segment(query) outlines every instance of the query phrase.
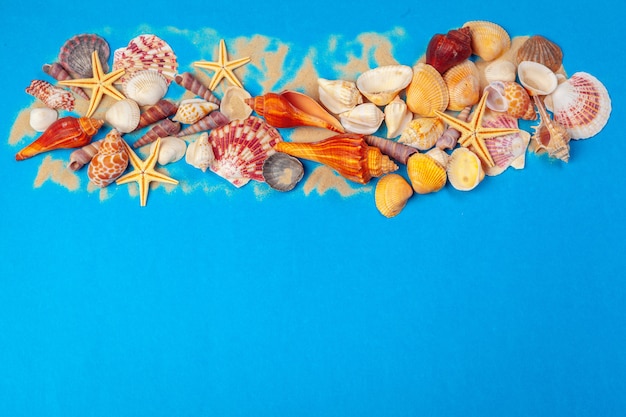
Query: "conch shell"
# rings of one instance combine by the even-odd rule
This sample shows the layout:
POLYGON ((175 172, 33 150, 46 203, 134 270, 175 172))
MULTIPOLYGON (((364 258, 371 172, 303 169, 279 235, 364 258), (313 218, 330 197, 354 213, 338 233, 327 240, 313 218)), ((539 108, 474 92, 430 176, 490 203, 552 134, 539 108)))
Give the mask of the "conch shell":
POLYGON ((127 167, 129 162, 129 156, 120 133, 116 129, 112 129, 106 136, 101 145, 98 151, 93 157, 88 167, 87 175, 90 181, 97 186, 103 188, 109 185, 123 174, 127 167))

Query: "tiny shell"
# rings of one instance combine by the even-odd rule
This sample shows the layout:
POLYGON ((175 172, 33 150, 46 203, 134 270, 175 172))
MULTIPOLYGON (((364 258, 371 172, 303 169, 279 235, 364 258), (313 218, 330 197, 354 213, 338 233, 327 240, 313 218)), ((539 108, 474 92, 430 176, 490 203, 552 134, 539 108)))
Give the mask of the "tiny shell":
POLYGON ((555 90, 558 84, 558 79, 555 73, 549 68, 542 64, 531 61, 523 61, 519 63, 517 68, 519 81, 526 89, 531 96, 534 95, 542 96, 550 94, 555 90))
POLYGON ((193 124, 195 123, 219 107, 216 103, 211 102, 198 98, 190 99, 184 100, 179 103, 178 108, 172 120, 187 124, 193 124))
POLYGON ((140 118, 140 109, 138 104, 132 99, 124 99, 116 102, 105 112, 105 120, 121 133, 126 133, 131 132, 137 128, 140 118))
POLYGON ((398 141, 400 142, 424 151, 433 147, 444 132, 445 128, 445 123, 440 119, 436 117, 417 117, 411 121, 403 131, 398 141))
MULTIPOLYGON (((157 160, 160 165, 165 165, 176 162, 184 157, 187 149, 187 145, 185 141, 179 138, 171 136, 161 138, 158 158, 157 160)), ((155 142, 153 142, 150 147, 150 151, 151 153, 154 146, 155 146, 155 142)))
POLYGON ((363 103, 363 96, 356 86, 355 82, 340 80, 329 80, 322 78, 318 78, 318 91, 320 102, 330 111, 335 114, 339 114, 352 109, 356 106, 363 103))
POLYGON ((356 86, 361 93, 373 103, 379 106, 384 106, 390 102, 403 90, 408 86, 412 78, 412 68, 405 65, 385 65, 366 71, 359 76, 356 81, 356 86))
POLYGON ((448 179, 451 185, 456 189, 462 191, 468 191, 473 189, 484 179, 484 172, 479 157, 469 149, 464 147, 459 147, 454 149, 449 159, 447 170, 448 179))
POLYGON ((373 103, 363 103, 350 110, 339 115, 341 123, 347 132, 363 134, 371 134, 377 131, 384 119, 384 112, 373 103))
POLYGON ((263 164, 262 171, 265 182, 273 188, 279 191, 291 191, 303 177, 304 173, 303 165, 299 159, 282 152, 276 152, 268 157, 263 164))
POLYGON ((563 59, 563 54, 561 48, 553 42, 542 36, 538 35, 534 35, 527 39, 518 50, 517 55, 517 62, 528 61, 533 61, 543 64, 554 72, 558 71, 561 67, 563 59))
POLYGON ((225 115, 230 120, 243 120, 250 116, 253 110, 244 100, 251 98, 250 94, 247 90, 231 84, 231 86, 227 87, 222 97, 221 103, 219 107, 221 113, 225 115))
POLYGON ((413 68, 413 77, 406 91, 406 102, 409 109, 412 113, 420 116, 431 117, 435 116, 435 110, 443 111, 448 107, 449 99, 449 93, 445 82, 442 76, 435 68, 428 64, 422 63, 418 63, 413 68))
POLYGON ((477 103, 480 97, 480 74, 476 65, 471 60, 465 60, 451 68, 443 74, 443 78, 447 86, 449 98, 448 110, 459 111, 468 106, 471 106, 477 103))
POLYGON ((168 88, 168 84, 166 78, 157 71, 149 70, 142 70, 133 73, 123 82, 123 88, 125 95, 129 98, 135 100, 139 106, 153 105, 163 98, 167 92, 168 88))
POLYGON ((107 186, 121 176, 127 168, 129 161, 129 155, 123 142, 124 142, 119 132, 113 129, 107 135, 89 164, 87 174, 90 181, 95 185, 102 188, 107 186))
POLYGON ((413 190, 407 181, 399 174, 391 173, 385 175, 378 180, 375 190, 375 203, 377 208, 382 215, 388 218, 398 215, 406 205, 409 199, 413 194, 413 190))
POLYGON ((407 164, 407 172, 409 176, 413 190, 419 194, 426 194, 439 191, 445 186, 447 180, 446 167, 429 155, 421 153, 416 153, 411 156, 407 164))
POLYGON ((204 172, 209 168, 215 157, 211 146, 208 140, 208 132, 202 132, 196 139, 187 146, 187 150, 185 156, 185 161, 196 168, 200 169, 204 172))
POLYGON ((512 62, 506 59, 501 58, 496 60, 495 60, 489 64, 484 68, 484 74, 487 84, 495 81, 515 81, 517 74, 517 66, 512 62))
POLYGON ((57 120, 58 116, 58 112, 56 110, 46 107, 42 107, 40 108, 35 108, 30 111, 29 120, 30 125, 34 130, 38 132, 42 132, 46 130, 53 122, 57 120))
POLYGON ((413 114, 408 109, 408 107, 405 102, 401 98, 397 96, 390 103, 385 106, 384 113, 384 119, 387 130, 386 138, 394 138, 402 133, 405 128, 413 118, 413 114))
POLYGON ((471 33, 473 53, 486 61, 491 61, 499 57, 511 48, 511 41, 510 37, 504 28, 497 24, 487 21, 468 21, 462 27, 469 27, 471 33))

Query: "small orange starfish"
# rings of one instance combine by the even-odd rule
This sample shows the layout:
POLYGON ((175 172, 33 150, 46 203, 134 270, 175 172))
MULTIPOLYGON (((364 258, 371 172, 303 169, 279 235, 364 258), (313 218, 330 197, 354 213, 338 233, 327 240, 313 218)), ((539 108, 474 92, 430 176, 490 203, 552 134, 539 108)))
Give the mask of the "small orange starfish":
POLYGON ((472 149, 485 165, 489 167, 496 166, 488 150, 484 141, 485 138, 496 137, 519 132, 519 129, 505 128, 488 128, 482 126, 482 121, 486 108, 486 102, 489 92, 485 92, 478 104, 470 120, 464 121, 458 119, 440 111, 435 111, 436 115, 451 127, 459 131, 461 135, 458 140, 458 144, 472 149))
POLYGON ((103 72, 101 63, 99 59, 97 49, 92 52, 92 65, 93 77, 89 78, 60 81, 59 84, 65 86, 70 86, 93 89, 88 109, 85 117, 89 117, 94 113, 102 98, 106 94, 118 100, 127 98, 113 86, 114 82, 124 75, 125 69, 120 69, 106 74, 103 72))
POLYGON ((134 169, 133 171, 117 179, 116 183, 119 185, 131 182, 137 182, 139 185, 140 199, 140 204, 142 207, 146 205, 150 182, 160 182, 172 184, 178 184, 178 181, 159 172, 154 169, 158 158, 161 140, 159 137, 155 143, 148 158, 145 161, 141 160, 128 144, 124 141, 124 145, 129 155, 130 161, 134 169))
POLYGON ((232 61, 228 61, 226 46, 224 40, 220 40, 218 62, 200 61, 194 62, 193 65, 200 68, 211 70, 215 72, 208 88, 213 91, 220 81, 225 78, 231 83, 243 89, 243 85, 235 75, 233 70, 250 62, 250 56, 232 61))

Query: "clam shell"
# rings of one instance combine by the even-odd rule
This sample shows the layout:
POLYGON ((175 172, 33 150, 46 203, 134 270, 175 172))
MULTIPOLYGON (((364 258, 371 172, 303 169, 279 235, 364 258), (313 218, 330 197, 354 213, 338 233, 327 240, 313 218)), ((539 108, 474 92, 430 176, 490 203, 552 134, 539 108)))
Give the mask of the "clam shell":
POLYGON ((553 42, 542 36, 538 35, 535 35, 530 37, 522 44, 517 53, 517 63, 524 61, 533 61, 544 65, 556 73, 561 68, 563 59, 563 53, 560 47, 553 42))
POLYGON ((150 70, 156 71, 164 76, 168 85, 173 80, 177 73, 178 64, 176 55, 170 46, 164 40, 153 34, 142 34, 132 39, 126 47, 115 50, 113 58, 113 70, 124 69, 125 73, 119 80, 122 84, 135 73, 139 71, 150 70))
POLYGON ((496 81, 515 81, 517 74, 517 66, 512 62, 506 59, 501 58, 495 60, 487 65, 484 69, 484 76, 487 83, 490 83, 496 81))
POLYGON ((531 61, 523 61, 518 64, 517 72, 520 83, 524 86, 530 95, 534 95, 543 96, 552 93, 556 88, 558 84, 558 79, 555 73, 549 68, 542 64, 531 61))
POLYGON ((433 66, 423 63, 418 63, 413 68, 413 77, 406 91, 406 102, 410 111, 416 115, 428 117, 434 117, 436 110, 443 111, 448 107, 449 99, 449 93, 445 81, 439 72, 433 66))
POLYGON ((585 72, 577 72, 564 82, 559 85, 552 94, 546 97, 545 102, 546 108, 553 113, 554 120, 566 128, 572 139, 584 139, 592 137, 602 130, 608 121, 611 111, 611 99, 605 86, 594 76, 585 72))
POLYGON ((484 172, 479 157, 470 150, 464 147, 459 147, 454 149, 448 161, 447 172, 449 183, 456 189, 462 191, 468 191, 473 189, 484 179, 484 172))
POLYGON ((471 106, 477 103, 480 97, 480 74, 476 65, 471 60, 466 60, 454 66, 444 73, 443 78, 447 87, 449 95, 449 103, 447 109, 454 111, 459 111, 468 106, 471 106))
POLYGON ((110 49, 108 44, 104 38, 94 34, 79 34, 67 40, 61 48, 58 58, 60 64, 75 78, 90 78, 93 76, 92 61, 92 54, 94 50, 98 51, 98 55, 104 72, 108 72, 108 61, 110 54, 110 49))
POLYGON ((359 76, 356 81, 356 86, 361 93, 373 103, 379 106, 385 106, 399 94, 403 90, 408 86, 412 78, 412 68, 405 65, 385 65, 366 71, 359 76))
POLYGON ((138 104, 132 99, 124 99, 116 102, 105 112, 105 120, 117 130, 121 133, 126 133, 131 132, 137 128, 140 118, 140 109, 138 104))
MULTIPOLYGON (((171 136, 161 138, 159 152, 157 161, 161 165, 165 165, 176 162, 184 157, 187 149, 187 145, 185 141, 179 138, 171 136)), ((156 142, 152 142, 150 146, 150 151, 151 153, 156 142)))
POLYGON ((244 89, 237 86, 232 85, 227 87, 223 95, 220 106, 220 112, 224 114, 229 120, 243 120, 250 116, 253 110, 244 100, 251 98, 250 93, 244 89))
POLYGON ((394 138, 402 133, 402 132, 408 124, 413 118, 413 114, 408 110, 408 106, 406 104, 400 97, 396 96, 390 103, 385 106, 384 113, 384 119, 387 130, 386 138, 394 138))
POLYGON ((373 103, 363 103, 350 110, 339 115, 340 117, 340 122, 347 132, 362 134, 371 134, 377 131, 384 119, 384 112, 373 103))
POLYGON ((407 165, 407 171, 413 190, 419 194, 426 194, 439 191, 445 186, 447 179, 446 167, 429 155, 421 153, 415 153, 409 159, 407 165))
POLYGON ((52 108, 44 107, 39 108, 35 108, 30 111, 29 118, 29 123, 32 128, 37 132, 44 132, 53 122, 57 120, 58 116, 58 112, 52 108))
POLYGON ((208 132, 202 132, 196 139, 187 146, 187 150, 185 154, 185 161, 196 168, 200 169, 204 172, 208 169, 215 158, 214 155, 213 150, 208 140, 208 132))
POLYGON ((340 80, 329 80, 322 78, 318 78, 318 92, 320 102, 330 111, 335 114, 343 113, 352 109, 358 105, 363 103, 363 97, 357 87, 355 82, 340 80))
POLYGON ((443 133, 445 129, 445 123, 440 119, 436 117, 418 117, 410 121, 397 141, 424 151, 432 148, 443 133))
POLYGON ((469 21, 462 26, 470 28, 472 43, 472 49, 473 53, 486 61, 490 61, 494 60, 510 49, 511 45, 511 40, 509 35, 503 27, 492 22, 486 21, 469 21))
POLYGON ((166 95, 168 88, 168 84, 166 78, 158 72, 151 70, 143 70, 135 72, 123 82, 123 89, 126 96, 131 99, 137 102, 138 106, 154 105, 166 95))
POLYGON ((303 177, 304 173, 303 165, 300 160, 292 156, 282 152, 276 152, 265 159, 262 168, 262 174, 265 181, 271 187, 279 191, 291 191, 303 177))
POLYGON ((407 181, 399 174, 391 173, 385 175, 378 180, 375 190, 375 203, 377 208, 382 215, 388 218, 398 215, 406 205, 409 199, 413 194, 413 190, 407 181))
POLYGON ((196 98, 198 99, 190 99, 184 100, 179 103, 178 108, 172 120, 187 124, 191 124, 195 123, 219 107, 216 103, 205 101, 207 100, 196 98))

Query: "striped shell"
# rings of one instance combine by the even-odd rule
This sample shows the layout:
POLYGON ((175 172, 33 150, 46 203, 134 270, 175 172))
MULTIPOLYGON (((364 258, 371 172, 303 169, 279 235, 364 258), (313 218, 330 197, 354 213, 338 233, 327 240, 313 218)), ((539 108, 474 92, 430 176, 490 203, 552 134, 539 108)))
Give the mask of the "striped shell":
POLYGON ((187 124, 191 124, 195 123, 219 107, 216 103, 209 102, 203 99, 187 99, 189 100, 184 100, 179 103, 177 111, 172 120, 187 124))
POLYGON ((94 34, 79 34, 67 40, 61 48, 58 58, 60 63, 73 78, 90 78, 93 76, 92 61, 92 55, 93 51, 97 51, 104 73, 109 71, 108 61, 110 54, 110 49, 108 44, 104 38, 94 34))
POLYGON ((35 97, 44 103, 48 107, 52 109, 58 109, 70 111, 74 110, 75 100, 73 95, 68 91, 60 87, 55 86, 44 80, 33 80, 25 90, 25 92, 35 97))
POLYGON ((479 157, 466 147, 457 147, 451 154, 448 162, 447 173, 450 184, 456 189, 462 191, 468 191, 473 189, 484 179, 484 172, 479 157))
MULTIPOLYGON (((494 137, 485 138, 485 144, 495 164, 493 167, 486 168, 486 174, 490 176, 498 175, 512 165, 514 161, 520 158, 523 159, 530 141, 530 133, 524 130, 521 130, 517 133, 494 137)), ((488 113, 482 123, 484 127, 493 127, 518 128, 518 119, 505 113, 488 113)))
POLYGON ((436 117, 418 117, 409 122, 398 140, 398 142, 414 147, 420 150, 428 150, 434 146, 439 138, 444 132, 445 128, 445 123, 440 119, 436 117))
POLYGON ((266 183, 271 187, 279 191, 291 191, 303 177, 304 173, 303 165, 300 160, 292 156, 282 152, 275 152, 267 158, 263 164, 262 171, 263 177, 266 183))
POLYGON ((442 75, 447 87, 449 95, 449 103, 447 109, 454 111, 459 111, 468 106, 472 106, 478 102, 480 97, 480 73, 475 63, 469 60, 465 60, 451 68, 442 75))
POLYGON ((377 208, 382 215, 388 218, 398 215, 406 205, 409 199, 413 194, 413 190, 407 181, 401 175, 393 173, 389 173, 380 178, 377 183, 375 191, 375 203, 377 208))
POLYGON ((131 132, 137 128, 140 118, 140 109, 138 104, 132 99, 124 99, 116 102, 105 112, 105 120, 117 130, 121 133, 126 133, 131 132))
POLYGON ((443 111, 448 107, 449 99, 449 93, 445 81, 439 72, 433 66, 423 63, 418 63, 413 68, 413 77, 406 91, 406 102, 409 109, 412 113, 420 116, 433 117, 436 110, 443 111))
POLYGON ((445 186, 447 179, 446 168, 436 160, 427 154, 417 153, 410 156, 407 166, 407 172, 409 176, 413 190, 419 194, 426 194, 439 191, 445 186))
POLYGON ((110 184, 123 174, 127 167, 129 162, 129 156, 120 133, 114 129, 107 134, 98 151, 93 157, 89 164, 87 174, 90 181, 95 185, 102 188, 110 184))
POLYGON ((486 61, 491 61, 497 58, 510 49, 511 45, 511 40, 509 35, 504 28, 497 24, 487 21, 469 21, 462 26, 470 28, 472 43, 472 50, 474 54, 486 61))
POLYGON ((517 63, 524 61, 532 61, 540 63, 551 69, 554 72, 558 71, 561 67, 563 59, 563 53, 560 47, 553 42, 540 35, 534 35, 527 39, 518 50, 517 55, 517 63))
POLYGON ((150 70, 142 70, 135 72, 127 77, 123 83, 123 89, 126 96, 136 102, 140 106, 150 106, 154 105, 166 95, 168 88, 168 83, 165 77, 156 71, 150 70))
POLYGON ((178 64, 176 55, 170 46, 163 40, 157 36, 152 34, 142 34, 132 39, 126 47, 115 50, 113 58, 113 70, 125 69, 125 74, 120 78, 120 82, 125 82, 127 78, 131 77, 134 72, 145 70, 153 70, 163 75, 167 81, 168 86, 172 79, 173 80, 177 73, 178 64))

